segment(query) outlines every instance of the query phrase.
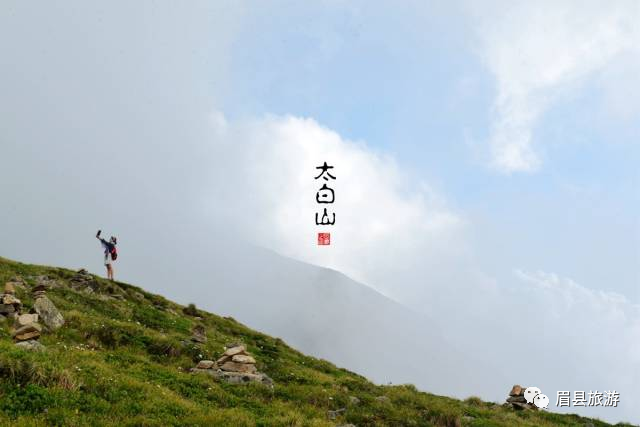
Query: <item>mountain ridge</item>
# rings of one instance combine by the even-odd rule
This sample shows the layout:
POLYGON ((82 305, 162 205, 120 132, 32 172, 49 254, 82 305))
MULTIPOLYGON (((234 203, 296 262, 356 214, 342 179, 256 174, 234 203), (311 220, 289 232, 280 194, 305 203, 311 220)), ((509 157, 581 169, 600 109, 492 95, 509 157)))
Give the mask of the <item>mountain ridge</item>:
POLYGON ((194 312, 155 294, 122 282, 112 283, 93 275, 82 285, 76 280, 78 273, 67 269, 30 265, 0 258, 0 285, 15 278, 20 284, 15 291, 26 312, 33 304, 32 290, 35 284, 47 283, 46 294, 64 316, 65 324, 55 331, 44 331, 39 341, 47 348, 42 352, 30 352, 16 346, 10 336, 10 321, 0 322, 0 425, 22 426, 41 425, 304 425, 324 426, 347 425, 437 425, 448 426, 471 425, 610 425, 599 420, 539 411, 515 411, 501 405, 470 398, 464 401, 420 392, 412 385, 385 386, 373 384, 361 376, 324 360, 303 355, 280 340, 252 330, 229 317, 221 317, 198 309, 194 312), (242 341, 257 361, 257 368, 275 381, 272 389, 258 384, 232 385, 189 371, 201 360, 216 360, 230 342, 242 341), (194 326, 203 326, 207 337, 204 343, 190 341, 194 326))

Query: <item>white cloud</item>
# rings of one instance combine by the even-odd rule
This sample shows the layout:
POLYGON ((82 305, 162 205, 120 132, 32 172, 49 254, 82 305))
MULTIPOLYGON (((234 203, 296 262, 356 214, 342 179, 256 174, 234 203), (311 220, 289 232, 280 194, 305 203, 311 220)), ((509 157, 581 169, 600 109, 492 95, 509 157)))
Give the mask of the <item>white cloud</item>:
MULTIPOLYGON (((497 90, 490 140, 493 166, 502 172, 534 171, 541 166, 540 156, 534 148, 534 128, 546 110, 564 94, 583 84, 585 80, 615 61, 638 55, 640 47, 640 31, 637 24, 640 20, 640 3, 633 1, 603 2, 564 2, 500 2, 498 7, 479 9, 474 13, 480 38, 480 53, 496 80, 497 90)), ((636 79, 630 79, 623 84, 637 85, 636 79)))
POLYGON ((538 364, 531 369, 534 377, 543 379, 558 390, 618 390, 625 401, 615 412, 607 408, 593 409, 593 413, 611 420, 637 419, 637 412, 631 403, 635 389, 640 381, 640 306, 617 293, 588 289, 571 279, 552 273, 540 271, 533 273, 516 269, 515 274, 521 282, 508 299, 514 307, 522 307, 521 318, 527 325, 531 335, 522 342, 514 341, 513 344, 536 353, 538 364))
POLYGON ((257 120, 229 123, 217 113, 213 121, 216 142, 214 148, 223 161, 217 167, 213 182, 228 182, 223 205, 216 199, 211 208, 239 226, 241 233, 252 241, 287 256, 335 269, 380 288, 383 278, 406 269, 419 258, 428 257, 438 258, 459 250, 457 237, 465 222, 437 194, 424 183, 415 184, 399 169, 392 157, 373 151, 361 142, 349 141, 311 119, 272 116, 257 120), (337 180, 328 183, 335 191, 336 202, 328 207, 336 214, 336 225, 321 227, 315 224, 315 215, 323 206, 316 203, 315 196, 322 184, 321 180, 315 180, 316 168, 325 161, 332 166, 337 180), (332 232, 331 247, 317 247, 316 236, 319 231, 332 232))

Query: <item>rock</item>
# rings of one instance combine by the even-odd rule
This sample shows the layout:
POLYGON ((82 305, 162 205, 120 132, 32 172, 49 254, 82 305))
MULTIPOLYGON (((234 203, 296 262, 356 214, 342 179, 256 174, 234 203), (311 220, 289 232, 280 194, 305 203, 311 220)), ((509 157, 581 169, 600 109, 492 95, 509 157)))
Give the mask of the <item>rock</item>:
POLYGON ((533 404, 528 404, 524 395, 526 388, 519 385, 514 385, 509 393, 509 396, 506 400, 505 406, 513 408, 517 410, 537 410, 538 408, 533 404))
POLYGON ((32 310, 39 315, 45 325, 51 330, 55 330, 61 327, 64 323, 64 318, 55 306, 45 295, 35 300, 32 310))
POLYGON ((223 356, 219 358, 216 362, 219 365, 221 365, 227 362, 232 360, 232 356, 223 355, 223 356))
POLYGON ((255 365, 250 364, 238 363, 231 361, 229 361, 220 366, 220 369, 224 371, 238 372, 241 373, 254 373, 257 371, 255 365))
POLYGON ((327 415, 330 420, 334 420, 339 416, 340 416, 346 412, 346 408, 341 408, 337 410, 331 410, 327 411, 327 415))
POLYGON ((30 351, 43 351, 47 348, 46 347, 38 341, 34 340, 28 340, 24 341, 18 342, 14 345, 23 349, 30 351))
POLYGON ((358 405, 360 403, 360 399, 355 396, 349 396, 349 398, 350 404, 354 405, 358 405))
POLYGON ((76 275, 70 280, 70 285, 73 289, 89 291, 89 289, 94 292, 98 290, 99 284, 91 274, 84 269, 80 269, 76 275))
POLYGON ((143 294, 137 291, 133 291, 132 293, 132 297, 136 300, 138 301, 142 301, 146 299, 145 298, 143 294))
POLYGON ((193 328, 192 333, 192 335, 191 340, 197 342, 201 343, 205 343, 207 341, 206 336, 206 330, 204 326, 202 325, 197 325, 193 328))
POLYGON ((230 342, 232 343, 228 343, 225 345, 225 349, 228 349, 243 346, 243 343, 239 342, 230 342))
POLYGON ((196 367, 196 369, 212 369, 217 364, 213 361, 209 360, 203 360, 199 361, 196 367))
POLYGON ((52 279, 45 275, 42 275, 35 277, 35 281, 36 287, 41 287, 41 290, 44 290, 52 288, 57 288, 62 287, 60 283, 56 279, 52 279))
POLYGON ((2 298, 2 303, 6 305, 21 305, 21 301, 18 299, 13 295, 9 294, 5 294, 2 298))
POLYGON ((15 288, 13 284, 14 283, 9 282, 5 284, 4 292, 5 294, 14 295, 15 293, 15 288))
POLYGON ((390 402, 390 399, 386 396, 379 396, 375 398, 375 400, 382 403, 386 403, 390 402))
POLYGON ((12 304, 0 304, 0 314, 6 315, 10 314, 15 313, 16 309, 15 308, 12 304))
POLYGON ((253 357, 247 354, 244 346, 234 343, 232 347, 227 349, 223 355, 215 363, 211 361, 201 362, 191 371, 196 372, 201 372, 205 371, 216 372, 218 377, 228 382, 236 384, 255 381, 272 384, 272 380, 264 374, 258 372, 255 365, 256 361, 253 357))
POLYGON ((33 298, 37 300, 37 299, 42 297, 45 296, 47 288, 49 288, 48 283, 48 278, 45 277, 47 276, 39 276, 39 277, 35 279, 37 280, 36 284, 32 289, 31 291, 33 298))
POLYGON ((272 389, 274 384, 272 379, 265 374, 259 373, 254 374, 250 373, 244 373, 224 371, 212 369, 198 369, 194 368, 190 372, 207 374, 217 379, 232 384, 237 384, 258 383, 266 386, 272 389))
POLYGON ((274 384, 272 379, 265 374, 261 373, 256 374, 242 373, 232 372, 216 371, 213 372, 217 372, 217 378, 233 384, 240 384, 244 383, 251 382, 259 383, 273 389, 274 384))
POLYGON ((524 394, 524 391, 525 389, 519 385, 514 385, 511 390, 509 394, 511 396, 519 396, 524 394))
POLYGON ((18 334, 14 336, 14 340, 18 341, 22 341, 31 340, 40 337, 41 333, 38 331, 30 331, 32 332, 27 332, 22 334, 18 334))
POLYGON ((37 323, 38 321, 38 315, 36 314, 22 314, 17 317, 16 322, 16 326, 19 327, 25 326, 30 324, 37 323))
POLYGON ((35 331, 40 332, 42 331, 42 327, 40 324, 36 323, 30 323, 19 327, 12 332, 12 336, 16 336, 27 333, 35 331))
POLYGON ((256 362, 254 358, 248 355, 238 354, 231 357, 233 362, 248 364, 255 364, 256 362))
POLYGON ((246 349, 243 345, 240 345, 229 348, 225 351, 224 355, 229 356, 233 356, 239 354, 246 354, 246 349))
POLYGON ((47 293, 43 290, 39 290, 41 291, 32 291, 32 296, 34 300, 36 300, 45 296, 46 294, 47 293))

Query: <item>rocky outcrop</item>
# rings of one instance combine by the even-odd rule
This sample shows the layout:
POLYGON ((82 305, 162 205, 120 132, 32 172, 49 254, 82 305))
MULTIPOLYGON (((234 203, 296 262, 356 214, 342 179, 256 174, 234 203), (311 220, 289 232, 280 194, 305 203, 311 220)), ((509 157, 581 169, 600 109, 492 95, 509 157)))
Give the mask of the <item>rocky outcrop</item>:
POLYGON ((22 341, 15 344, 16 346, 25 350, 32 351, 43 351, 46 349, 45 346, 38 341, 31 339, 33 340, 22 341))
POLYGON ((99 286, 97 281, 88 271, 84 269, 80 269, 69 281, 71 288, 78 290, 83 290, 89 292, 93 292, 97 290, 99 286))
POLYGON ((207 340, 206 335, 206 330, 204 326, 202 325, 197 325, 192 329, 192 334, 191 341, 199 343, 206 343, 207 340))
POLYGON ((199 362, 195 368, 191 369, 191 372, 208 374, 217 379, 232 384, 241 384, 253 382, 262 384, 273 388, 273 381, 265 374, 258 372, 256 366, 256 360, 246 352, 245 346, 237 344, 233 344, 227 348, 222 356, 216 361, 204 360, 199 362))
POLYGON ((62 285, 58 280, 54 279, 51 278, 46 275, 40 275, 31 278, 35 281, 35 287, 44 287, 45 289, 56 288, 62 287, 62 285))
POLYGON ((506 405, 510 406, 518 410, 537 410, 538 408, 532 403, 527 403, 526 399, 524 396, 525 391, 527 387, 523 387, 519 385, 514 385, 509 393, 509 396, 506 400, 506 405))
POLYGON ((335 410, 331 410, 327 411, 327 417, 331 420, 335 420, 346 412, 346 408, 342 408, 335 410))

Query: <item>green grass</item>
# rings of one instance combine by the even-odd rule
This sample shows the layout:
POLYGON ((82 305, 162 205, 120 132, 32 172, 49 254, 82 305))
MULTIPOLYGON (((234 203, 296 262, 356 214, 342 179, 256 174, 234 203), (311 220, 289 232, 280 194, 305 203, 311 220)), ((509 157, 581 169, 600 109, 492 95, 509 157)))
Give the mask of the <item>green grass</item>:
MULTIPOLYGON (((24 351, 13 345, 6 322, 0 323, 0 426, 103 426, 331 426, 350 423, 360 426, 384 425, 393 426, 584 426, 591 422, 594 426, 610 425, 598 420, 546 412, 520 412, 473 397, 463 401, 421 392, 411 385, 379 386, 356 374, 337 367, 326 361, 307 356, 289 347, 281 340, 254 331, 233 320, 198 310, 201 320, 183 312, 184 307, 130 285, 122 283, 112 284, 97 277, 98 291, 89 293, 72 289, 68 284, 75 272, 58 268, 27 265, 0 258, 0 286, 13 277, 21 277, 32 286, 35 276, 46 275, 61 285, 48 291, 47 295, 63 313, 67 324, 54 333, 43 334, 41 341, 48 349, 41 353, 24 351), (241 341, 258 360, 258 369, 276 381, 273 389, 253 384, 240 386, 217 382, 208 376, 191 374, 187 371, 202 359, 217 359, 226 344, 241 341), (208 339, 206 345, 189 342, 191 328, 197 323, 205 325, 208 339), (329 420, 326 411, 347 408, 336 420, 329 420), (114 293, 125 295, 123 300, 111 298, 114 293), (359 403, 351 404, 351 396, 358 397, 359 403), (386 395, 387 401, 375 399, 386 395)), ((27 309, 33 304, 28 290, 18 288, 17 294, 27 309)))

